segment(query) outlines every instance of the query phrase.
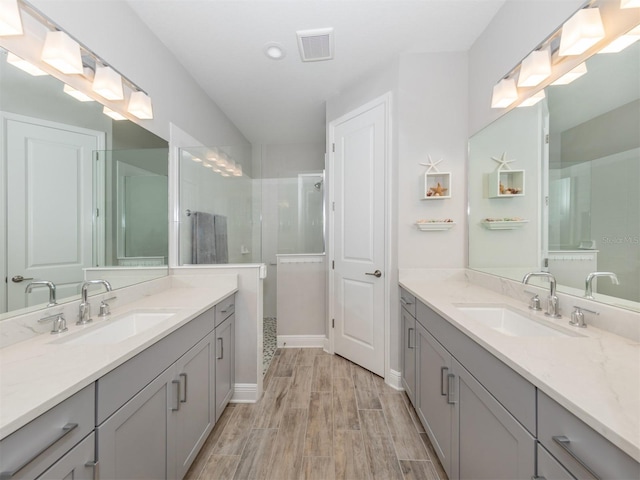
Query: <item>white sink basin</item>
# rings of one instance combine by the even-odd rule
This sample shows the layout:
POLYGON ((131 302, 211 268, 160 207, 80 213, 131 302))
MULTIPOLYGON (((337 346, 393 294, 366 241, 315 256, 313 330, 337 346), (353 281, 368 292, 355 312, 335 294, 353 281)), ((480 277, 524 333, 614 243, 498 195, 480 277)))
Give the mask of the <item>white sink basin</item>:
POLYGON ((468 316, 494 330, 506 335, 516 337, 553 337, 582 336, 568 331, 561 330, 550 324, 543 324, 540 320, 532 318, 523 313, 504 305, 457 305, 457 308, 468 316))
POLYGON ((76 344, 96 345, 101 344, 114 344, 136 335, 157 325, 161 322, 173 316, 175 312, 135 311, 105 321, 102 325, 87 329, 72 335, 55 340, 53 343, 76 344))

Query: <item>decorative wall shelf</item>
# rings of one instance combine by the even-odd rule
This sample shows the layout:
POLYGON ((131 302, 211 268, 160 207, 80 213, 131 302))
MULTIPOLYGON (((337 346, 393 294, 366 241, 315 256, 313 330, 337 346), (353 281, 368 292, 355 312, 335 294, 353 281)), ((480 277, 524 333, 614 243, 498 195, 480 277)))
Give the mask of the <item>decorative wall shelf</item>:
POLYGON ((428 220, 420 221, 416 222, 416 227, 421 231, 444 231, 449 230, 457 224, 451 220, 447 219, 448 220, 428 220))
POLYGON ((520 228, 530 221, 529 220, 521 219, 484 219, 481 223, 486 229, 493 230, 511 230, 520 228))
POLYGON ((428 158, 429 162, 419 164, 427 167, 427 171, 424 175, 424 185, 422 195, 422 200, 438 200, 451 198, 451 172, 440 172, 436 166, 443 161, 441 159, 435 163, 429 155, 428 158))
POLYGON ((488 174, 488 194, 489 198, 505 198, 522 197, 525 193, 524 189, 525 171, 523 170, 500 170, 488 174))

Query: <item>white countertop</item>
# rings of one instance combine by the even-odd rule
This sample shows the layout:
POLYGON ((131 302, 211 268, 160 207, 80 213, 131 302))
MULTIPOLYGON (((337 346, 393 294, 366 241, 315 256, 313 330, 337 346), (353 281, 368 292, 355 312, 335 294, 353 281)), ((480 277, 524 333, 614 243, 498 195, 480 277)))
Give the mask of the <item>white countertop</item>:
POLYGON ((441 279, 424 279, 417 275, 400 275, 400 285, 410 292, 456 327, 537 387, 636 460, 640 462, 640 343, 593 327, 581 330, 567 325, 568 318, 550 319, 541 312, 529 312, 526 305, 513 298, 473 284, 461 278, 441 279), (513 337, 504 335, 469 318, 454 305, 463 303, 509 305, 528 315, 535 315, 543 322, 550 322, 559 327, 582 337, 513 337))
POLYGON ((160 321, 157 325, 116 344, 94 345, 51 343, 84 329, 93 329, 111 320, 100 319, 95 314, 93 322, 84 326, 76 326, 75 321, 68 319, 68 331, 58 335, 41 334, 33 338, 0 349, 0 438, 4 438, 38 416, 83 388, 196 317, 226 297, 237 291, 237 276, 221 276, 217 286, 170 288, 161 292, 143 297, 112 310, 111 319, 132 310, 167 310, 175 313, 170 318, 160 321))

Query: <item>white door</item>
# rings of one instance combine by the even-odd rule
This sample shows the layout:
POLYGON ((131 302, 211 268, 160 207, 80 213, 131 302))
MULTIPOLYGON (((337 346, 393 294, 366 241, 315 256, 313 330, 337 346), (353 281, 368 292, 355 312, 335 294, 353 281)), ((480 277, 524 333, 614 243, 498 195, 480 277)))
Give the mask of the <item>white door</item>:
POLYGON ((93 152, 103 146, 104 134, 74 127, 22 117, 6 119, 7 223, 7 299, 8 311, 44 302, 48 299, 48 290, 44 288, 34 289, 31 294, 25 296, 25 287, 32 280, 49 280, 56 284, 58 298, 67 297, 78 293, 78 285, 83 279, 83 268, 93 266, 94 192, 94 169, 93 152))
POLYGON ((333 178, 333 277, 334 351, 380 376, 385 374, 385 237, 385 170, 387 146, 387 107, 385 102, 374 104, 346 116, 331 126, 333 178))

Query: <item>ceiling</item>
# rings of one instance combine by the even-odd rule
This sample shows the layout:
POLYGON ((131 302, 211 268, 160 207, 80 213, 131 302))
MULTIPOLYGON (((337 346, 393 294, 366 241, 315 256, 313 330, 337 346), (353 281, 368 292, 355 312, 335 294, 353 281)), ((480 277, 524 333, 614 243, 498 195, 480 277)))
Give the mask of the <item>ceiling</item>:
POLYGON ((323 142, 325 127, 325 101, 375 71, 388 65, 401 53, 467 51, 506 0, 277 0, 128 0, 134 11, 179 60, 203 89, 253 144, 274 144, 323 142), (335 56, 332 61, 302 62, 297 47, 296 30, 334 27, 335 56), (275 61, 264 56, 263 49, 269 41, 283 45, 286 55, 283 59, 275 61))

